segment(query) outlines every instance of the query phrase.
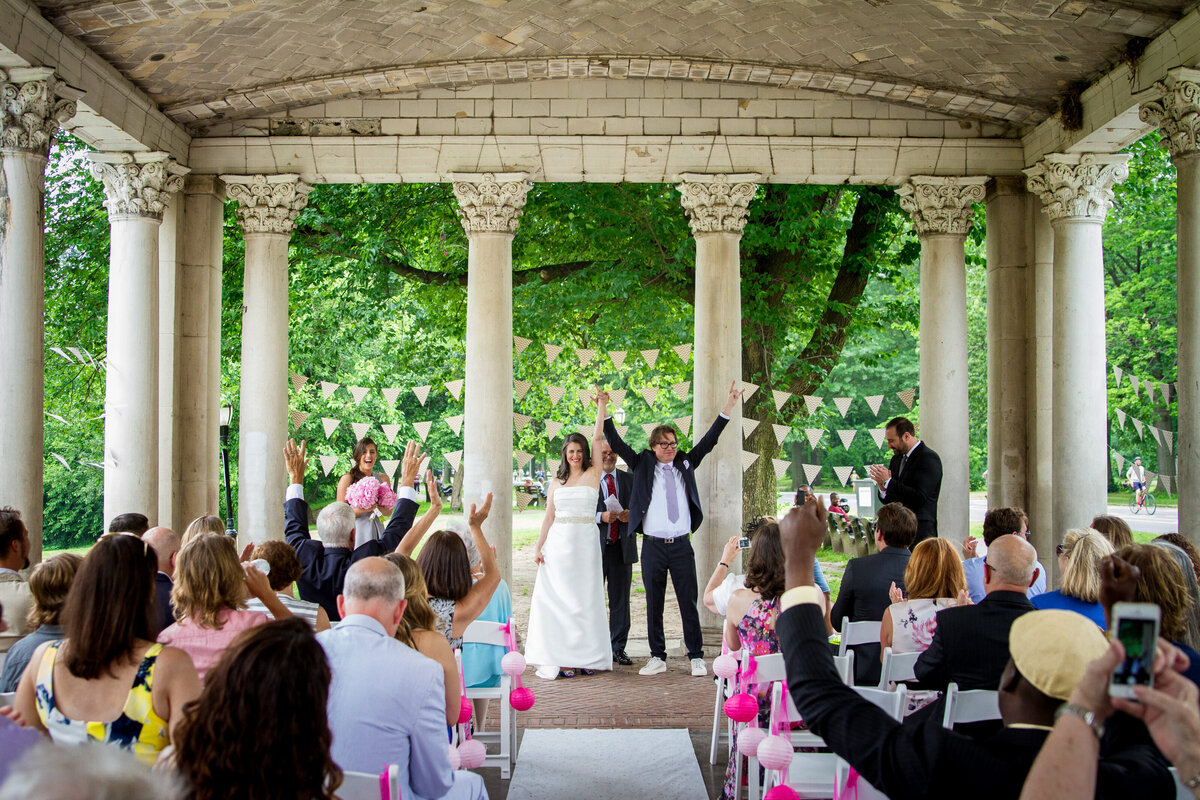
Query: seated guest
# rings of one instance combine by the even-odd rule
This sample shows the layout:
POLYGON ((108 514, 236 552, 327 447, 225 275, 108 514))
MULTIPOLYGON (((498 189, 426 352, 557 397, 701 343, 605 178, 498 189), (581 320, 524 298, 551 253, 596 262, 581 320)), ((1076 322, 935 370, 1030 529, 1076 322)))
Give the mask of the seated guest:
POLYGON ((984 568, 985 596, 978 604, 944 609, 937 614, 937 625, 930 645, 917 660, 914 670, 916 679, 926 688, 943 690, 953 681, 963 690, 997 688, 1009 656, 1009 629, 1017 618, 1034 609, 1024 592, 1034 580, 1036 554, 1033 547, 1020 535, 1004 535, 995 539, 988 551, 984 568))
MULTIPOLYGON (((1078 686, 1089 662, 1108 649, 1107 641, 1096 626, 1080 615, 1061 611, 1035 611, 1013 623, 999 681, 999 706, 1005 728, 981 741, 944 728, 941 719, 913 716, 900 723, 840 681, 826 642, 817 589, 812 586, 811 561, 826 532, 825 510, 815 501, 790 512, 780 524, 786 563, 786 586, 777 623, 791 696, 807 725, 864 779, 893 800, 959 798, 1016 798, 1060 706, 1078 686)), ((1135 721, 1125 718, 1126 724, 1110 726, 1105 758, 1098 764, 1098 798, 1172 797, 1174 781, 1135 721)), ((1030 546, 1022 540, 1006 536, 996 540, 1001 553, 989 552, 988 558, 1015 555, 1030 546)), ((942 615, 969 610, 974 607, 943 610, 942 615)), ((1032 552, 1024 554, 1031 574, 1032 552)), ((1023 592, 1013 592, 1025 602, 1023 592)))
POLYGON ((463 632, 487 607, 500 581, 500 574, 495 555, 488 544, 481 527, 490 512, 493 497, 489 491, 482 507, 478 509, 472 503, 468 517, 468 525, 481 557, 482 576, 473 581, 469 556, 462 540, 453 531, 441 530, 432 534, 416 559, 424 575, 429 592, 429 603, 438 618, 438 629, 455 649, 461 645, 463 632))
POLYGON ((1099 532, 1089 528, 1069 530, 1061 543, 1056 549, 1061 577, 1060 589, 1032 597, 1031 602, 1036 609, 1062 609, 1084 614, 1103 630, 1107 629, 1103 609, 1099 601, 1102 560, 1115 551, 1112 544, 1099 532))
POLYGON ((1192 566, 1191 567, 1198 582, 1200 582, 1200 552, 1192 542, 1185 536, 1179 533, 1175 532, 1160 535, 1156 537, 1151 543, 1163 542, 1171 544, 1183 550, 1188 556, 1192 566))
MULTIPOLYGON (((465 643, 462 648, 463 675, 466 687, 495 687, 500 685, 500 678, 504 674, 500 663, 508 648, 498 645, 465 643)), ((510 590, 502 576, 487 605, 476 619, 485 622, 507 623, 512 615, 512 604, 510 590)), ((471 533, 465 526, 453 526, 453 530, 462 541, 467 551, 473 581, 479 580, 484 574, 482 557, 471 533)), ((486 710, 487 700, 476 701, 476 707, 486 710)), ((488 547, 495 558, 495 546, 488 547)))
MULTIPOLYGON (((282 541, 272 540, 257 546, 250 555, 253 560, 263 559, 269 564, 268 580, 271 588, 276 594, 280 602, 290 610, 294 616, 302 618, 318 632, 329 629, 330 621, 324 609, 316 603, 298 599, 294 596, 294 583, 303 570, 292 546, 282 541)), ((247 609, 262 612, 272 616, 266 606, 256 598, 251 598, 247 603, 247 609)))
MULTIPOLYGON (((878 553, 851 559, 846 566, 837 600, 832 607, 831 617, 835 627, 840 627, 845 616, 852 622, 867 621, 880 621, 891 602, 890 588, 894 584, 903 591, 906 569, 910 556, 910 547, 917 536, 917 519, 914 513, 900 503, 889 503, 881 508, 876 520, 875 541, 878 553)), ((855 653, 855 682, 859 684, 875 684, 880 680, 880 644, 865 644, 852 647, 855 653)))
POLYGON ((15 691, 21 677, 34 652, 41 644, 62 639, 64 635, 61 623, 61 614, 70 586, 83 559, 77 555, 69 553, 60 553, 35 566, 30 574, 29 586, 34 604, 29 613, 28 627, 33 631, 15 644, 9 651, 3 663, 3 670, 0 674, 0 692, 7 693, 15 691))
POLYGON ((1130 545, 1134 544, 1130 527, 1122 518, 1110 515, 1097 515, 1092 521, 1090 527, 1104 535, 1117 550, 1130 545))
MULTIPOLYGON (((180 800, 219 800, 241 797, 257 800, 333 800, 344 775, 330 755, 332 738, 326 714, 331 673, 322 647, 317 643, 310 626, 296 618, 272 622, 241 633, 211 671, 199 699, 185 706, 176 736, 174 762, 185 786, 180 800)), ((383 765, 377 765, 372 771, 378 773, 383 765)))
POLYGON ((7 780, 0 776, 0 800, 83 800, 162 800, 176 797, 174 782, 168 774, 150 769, 132 756, 99 744, 82 744, 78 747, 66 748, 43 742, 24 753, 19 762, 15 763, 7 780))
MULTIPOLYGON (((971 600, 975 603, 981 602, 986 593, 984 586, 983 573, 986 552, 996 538, 1005 535, 1016 534, 1028 541, 1027 517, 1022 509, 1013 507, 990 509, 985 515, 983 526, 983 554, 975 555, 978 548, 978 540, 970 536, 963 542, 964 571, 971 600)), ((1029 587, 1026 593, 1027 597, 1031 598, 1046 591, 1047 582, 1046 570, 1035 555, 1035 572, 1034 581, 1029 587)))
POLYGON ((65 640, 44 644, 36 650, 19 683, 14 706, 21 721, 48 734, 56 743, 69 744, 98 741, 131 751, 143 762, 150 765, 170 742, 184 705, 199 696, 199 680, 191 660, 184 651, 153 642, 155 618, 154 587, 157 559, 149 547, 136 536, 118 535, 103 539, 93 546, 77 571, 63 611, 65 640))
MULTIPOLYGON (((1187 626, 1186 633, 1180 641, 1193 650, 1200 650, 1200 587, 1197 583, 1194 565, 1189 549, 1194 553, 1195 549, 1185 538, 1181 540, 1188 543, 1188 547, 1184 547, 1164 536, 1158 536, 1149 545, 1163 548, 1173 557, 1180 568, 1190 601, 1187 617, 1187 626)), ((1172 534, 1178 538, 1180 534, 1172 534)))
POLYGON ((158 641, 184 650, 191 658, 202 682, 223 651, 241 631, 266 623, 269 619, 264 613, 245 610, 247 591, 260 598, 276 619, 293 616, 271 589, 267 577, 250 564, 240 565, 233 541, 224 535, 204 534, 182 548, 177 561, 176 580, 172 593, 177 621, 159 634, 158 641))
POLYGON ((107 534, 129 533, 140 537, 148 531, 149 527, 148 518, 143 514, 135 512, 130 512, 117 515, 111 521, 108 528, 107 534))
POLYGON ((396 639, 442 666, 446 701, 446 715, 447 725, 454 725, 458 722, 462 694, 457 663, 453 652, 444 636, 436 630, 437 618, 428 602, 428 593, 424 578, 417 564, 411 557, 392 552, 383 558, 399 567, 405 581, 406 608, 395 635, 396 639))
MULTIPOLYGON (((1160 635, 1179 649, 1189 658, 1190 663, 1183 676, 1200 684, 1200 654, 1185 643, 1191 602, 1187 589, 1183 570, 1165 548, 1135 544, 1119 549, 1107 564, 1104 569, 1128 570, 1135 585, 1129 599, 1135 602, 1145 602, 1157 604, 1161 610, 1160 635)), ((1105 605, 1106 618, 1111 622, 1111 606, 1105 605)), ((1101 602, 1112 603, 1112 598, 1105 598, 1102 594, 1101 602)))
POLYGON ((174 623, 174 607, 170 599, 173 582, 176 556, 181 546, 180 538, 170 529, 163 527, 155 527, 146 532, 142 537, 156 553, 158 561, 158 570, 155 583, 157 604, 156 611, 160 631, 174 623))
POLYGON ((181 541, 181 546, 185 545, 194 539, 206 533, 225 534, 225 525, 219 516, 211 515, 206 515, 194 519, 186 528, 181 541))
POLYGON ((487 797, 480 775, 451 770, 448 755, 443 671, 441 666, 394 639, 406 606, 404 580, 399 568, 381 558, 370 557, 354 563, 346 573, 343 592, 338 598, 342 621, 337 627, 316 636, 326 651, 332 674, 328 705, 329 726, 333 737, 332 758, 345 771, 378 772, 383 764, 398 764, 403 798, 436 798, 475 799, 487 797))
POLYGON ((830 492, 830 503, 828 511, 832 513, 837 513, 845 517, 848 513, 848 509, 845 504, 836 492, 830 492))
POLYGON ((0 632, 0 655, 6 653, 13 644, 27 633, 27 617, 32 604, 32 599, 26 576, 22 571, 28 569, 31 546, 27 530, 18 511, 10 507, 0 507, 0 602, 6 610, 7 630, 0 632))
POLYGON ((892 597, 908 597, 892 603, 883 615, 880 635, 881 659, 882 648, 891 647, 894 653, 922 652, 929 647, 937 626, 937 613, 943 609, 958 605, 965 605, 965 580, 960 560, 952 545, 946 539, 934 538, 920 542, 913 550, 905 570, 904 582, 907 592, 902 592, 898 587, 892 597))

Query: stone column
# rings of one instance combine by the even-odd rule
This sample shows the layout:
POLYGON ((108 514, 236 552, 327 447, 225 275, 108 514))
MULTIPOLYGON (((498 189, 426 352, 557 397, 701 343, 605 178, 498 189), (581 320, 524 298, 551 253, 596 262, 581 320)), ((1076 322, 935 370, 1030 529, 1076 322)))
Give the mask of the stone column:
POLYGON ((222 228, 225 187, 215 175, 195 175, 186 179, 180 211, 178 269, 173 307, 175 312, 175 367, 172 391, 173 427, 173 517, 180 533, 190 521, 205 514, 219 514, 218 488, 219 462, 218 428, 222 247, 222 228))
POLYGON ((104 492, 104 526, 120 513, 141 512, 155 525, 158 517, 158 270, 158 236, 163 214, 172 193, 182 188, 185 169, 164 152, 140 153, 90 153, 92 175, 104 183, 110 226, 110 267, 106 358, 104 492))
POLYGON ((34 547, 30 558, 40 561, 42 540, 44 380, 43 376, 44 240, 44 175, 51 138, 59 125, 73 117, 80 93, 59 82, 48 68, 15 68, 0 71, 0 377, 0 506, 12 506, 20 511, 34 547))
POLYGON ((1052 536, 1057 543, 1068 529, 1084 525, 1107 508, 1107 435, 1105 309, 1103 275, 1102 224, 1112 200, 1112 186, 1127 176, 1128 155, 1092 154, 1050 154, 1026 171, 1029 189, 1041 198, 1054 231, 1053 412, 1052 484, 1055 497, 1052 536))
MULTIPOLYGON (((1027 276, 1027 324, 1030 335, 1028 351, 1027 394, 1027 490, 1028 504, 1026 508, 1032 543, 1041 555, 1051 553, 1055 544, 1053 507, 1055 498, 1053 482, 1053 367, 1054 277, 1053 260, 1054 234, 1047 215, 1042 213, 1041 204, 1032 198, 1026 205, 1027 246, 1032 265, 1027 276)), ((1042 562, 1057 582, 1057 559, 1047 556, 1042 562)))
MULTIPOLYGON (((740 242, 748 212, 748 205, 755 194, 760 175, 718 175, 684 174, 677 188, 696 243, 696 263, 694 316, 693 427, 694 437, 702 436, 725 404, 731 382, 742 379, 742 344, 740 278, 740 242)), ((698 577, 703 583, 715 568, 730 531, 741 530, 743 514, 742 424, 741 404, 737 405, 714 451, 707 457, 696 476, 705 518, 694 538, 698 577)), ((700 611, 704 627, 716 627, 721 620, 701 606, 700 611)))
POLYGON ((974 218, 973 203, 984 200, 987 177, 955 178, 916 176, 898 190, 901 207, 912 216, 921 246, 920 273, 920 415, 919 438, 940 456, 944 468, 938 506, 938 536, 959 543, 969 532, 969 425, 967 379, 967 339, 964 241, 974 218))
POLYGON ((1177 442, 1179 513, 1179 531, 1196 543, 1200 543, 1200 70, 1180 68, 1169 71, 1166 80, 1156 83, 1161 99, 1141 105, 1140 118, 1159 127, 1177 170, 1177 411, 1179 428, 1177 442))
POLYGON ((461 221, 469 240, 466 336, 464 452, 462 461, 464 509, 468 509, 489 491, 494 493, 493 509, 483 528, 489 542, 496 547, 503 578, 512 582, 512 442, 513 436, 512 363, 512 243, 530 184, 525 173, 452 174, 453 191, 458 201, 461 221))
POLYGON ((1026 429, 1027 281, 1027 239, 1025 232, 1028 197, 1021 178, 995 178, 988 186, 986 201, 988 396, 988 507, 1017 506, 1026 508, 1026 450, 1028 438, 1026 429))
POLYGON ((230 197, 238 202, 238 213, 245 239, 245 249, 240 398, 237 410, 239 438, 238 467, 238 521, 239 545, 283 538, 282 497, 286 487, 282 452, 288 429, 288 248, 296 217, 305 206, 311 188, 294 174, 286 175, 222 176, 230 197))
POLYGON ((159 264, 158 277, 158 398, 157 421, 158 443, 158 496, 157 519, 159 525, 173 529, 178 525, 174 512, 174 437, 176 416, 173 408, 176 346, 176 296, 178 265, 178 225, 181 214, 179 202, 166 206, 158 237, 159 264))

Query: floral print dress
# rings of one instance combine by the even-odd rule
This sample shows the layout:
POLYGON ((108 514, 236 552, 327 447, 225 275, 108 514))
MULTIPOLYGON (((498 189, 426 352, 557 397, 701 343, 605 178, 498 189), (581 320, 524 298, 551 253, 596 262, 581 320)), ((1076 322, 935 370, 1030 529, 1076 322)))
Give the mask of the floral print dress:
MULTIPOLYGON (((780 643, 774 627, 774 620, 778 607, 778 599, 764 600, 760 597, 754 600, 737 628, 743 647, 748 648, 753 656, 762 656, 780 652, 780 643)), ((725 800, 731 800, 737 796, 735 781, 736 758, 737 759, 736 725, 729 746, 729 758, 724 786, 721 797, 725 800)), ((753 685, 751 691, 758 699, 758 725, 765 730, 769 724, 770 712, 770 684, 753 685)))

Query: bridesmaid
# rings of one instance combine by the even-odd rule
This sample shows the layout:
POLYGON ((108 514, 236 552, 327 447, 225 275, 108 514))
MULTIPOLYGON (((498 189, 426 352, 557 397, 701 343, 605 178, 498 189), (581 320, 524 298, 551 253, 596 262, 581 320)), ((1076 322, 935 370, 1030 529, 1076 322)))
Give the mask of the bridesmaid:
MULTIPOLYGON (((337 487, 336 496, 337 501, 346 502, 347 489, 364 477, 373 476, 383 485, 390 485, 390 479, 382 472, 375 473, 374 468, 378 459, 378 451, 375 443, 370 437, 364 437, 355 444, 352 455, 352 466, 349 472, 342 476, 337 487)), ((354 543, 356 547, 366 542, 379 539, 383 532, 378 518, 391 514, 392 509, 377 505, 366 508, 353 507, 356 517, 356 531, 354 543)))

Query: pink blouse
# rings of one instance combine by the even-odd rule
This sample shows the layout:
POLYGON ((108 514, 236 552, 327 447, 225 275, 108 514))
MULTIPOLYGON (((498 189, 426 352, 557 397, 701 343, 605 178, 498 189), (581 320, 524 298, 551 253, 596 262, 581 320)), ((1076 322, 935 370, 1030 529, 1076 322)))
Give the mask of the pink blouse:
POLYGON ((200 679, 203 683, 209 669, 215 665, 223 652, 242 631, 264 624, 270 619, 260 612, 225 608, 217 617, 223 626, 218 630, 201 626, 189 618, 171 625, 159 634, 158 641, 162 644, 179 648, 187 652, 192 659, 200 679))

